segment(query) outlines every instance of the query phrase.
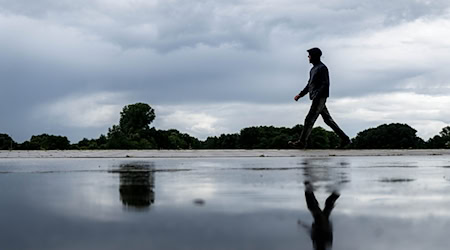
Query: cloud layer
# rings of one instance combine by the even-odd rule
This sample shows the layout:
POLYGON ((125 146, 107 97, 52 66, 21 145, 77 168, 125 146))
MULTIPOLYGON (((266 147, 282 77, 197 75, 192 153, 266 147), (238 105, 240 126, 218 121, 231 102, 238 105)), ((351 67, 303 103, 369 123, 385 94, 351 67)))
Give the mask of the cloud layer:
POLYGON ((442 127, 450 124, 444 113, 450 93, 449 74, 445 67, 450 61, 447 56, 450 52, 450 3, 446 1, 399 0, 395 1, 344 0, 296 1, 291 0, 271 1, 187 1, 177 0, 63 1, 44 0, 31 2, 20 0, 10 1, 0 0, 0 65, 1 85, 0 98, 1 132, 11 134, 18 142, 28 139, 32 134, 53 133, 68 135, 72 141, 105 133, 111 122, 117 121, 121 106, 139 101, 146 102, 156 108, 156 126, 163 128, 175 128, 202 138, 226 132, 236 132, 244 126, 263 125, 291 126, 302 122, 308 108, 306 101, 297 106, 291 99, 306 84, 309 68, 305 50, 314 46, 322 48, 331 76, 331 97, 328 105, 343 128, 352 135, 361 130, 387 122, 407 122, 419 130, 419 135, 428 137, 438 133, 442 127))

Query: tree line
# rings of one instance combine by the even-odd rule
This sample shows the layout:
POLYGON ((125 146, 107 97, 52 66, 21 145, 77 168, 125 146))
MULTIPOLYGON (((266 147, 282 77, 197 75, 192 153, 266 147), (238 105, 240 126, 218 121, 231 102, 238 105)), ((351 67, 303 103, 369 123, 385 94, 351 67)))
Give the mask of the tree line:
MULTIPOLYGON (((246 127, 238 133, 209 137, 203 141, 175 129, 159 130, 150 126, 156 116, 154 109, 145 103, 137 103, 125 106, 120 113, 120 119, 119 124, 111 126, 106 135, 101 135, 95 139, 84 138, 77 143, 71 144, 67 137, 47 134, 33 135, 29 140, 22 143, 16 143, 8 134, 0 134, 0 150, 66 150, 73 149, 77 150, 110 149, 286 149, 290 148, 288 141, 298 139, 303 129, 303 125, 297 125, 291 128, 268 126, 246 127)), ((440 133, 426 141, 418 137, 415 129, 406 124, 396 123, 382 125, 359 132, 356 137, 351 140, 350 149, 435 149, 450 148, 450 126, 444 127, 440 133)), ((315 126, 308 141, 308 148, 315 149, 334 149, 339 147, 340 140, 336 133, 315 126)))

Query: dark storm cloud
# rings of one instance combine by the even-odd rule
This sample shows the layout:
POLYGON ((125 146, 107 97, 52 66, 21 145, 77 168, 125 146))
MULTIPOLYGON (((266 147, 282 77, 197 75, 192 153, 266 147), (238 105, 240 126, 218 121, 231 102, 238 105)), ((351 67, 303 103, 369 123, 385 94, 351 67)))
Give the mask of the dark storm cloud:
POLYGON ((71 111, 78 114, 78 121, 61 118, 62 111, 50 107, 63 103, 71 108, 76 106, 78 98, 95 107, 101 118, 128 103, 144 101, 154 105, 198 105, 217 103, 284 104, 306 84, 309 67, 305 50, 316 45, 323 48, 325 61, 331 70, 333 97, 356 97, 404 90, 420 93, 448 93, 448 82, 441 80, 450 77, 446 70, 430 67, 434 63, 448 63, 445 57, 447 36, 441 37, 440 43, 430 39, 434 34, 412 34, 417 30, 441 33, 449 23, 448 11, 450 3, 446 1, 368 1, 337 1, 331 0, 309 1, 181 1, 108 0, 86 1, 50 1, 0 0, 0 72, 1 76, 0 115, 7 118, 0 126, 0 130, 10 133, 20 140, 27 139, 31 130, 69 134, 57 120, 71 120, 73 137, 79 139, 79 134, 92 134, 107 128, 107 123, 118 118, 96 119, 93 114, 82 116, 84 108, 71 111), (45 119, 35 118, 38 111, 45 119), (78 123, 80 131, 75 132, 78 123))
POLYGON ((263 48, 274 29, 285 28, 295 33, 304 34, 306 40, 325 36, 359 32, 363 30, 380 28, 425 17, 432 17, 444 13, 449 5, 446 1, 412 1, 408 0, 386 1, 330 1, 326 0, 318 1, 185 1, 62 1, 51 0, 30 2, 23 0, 11 1, 0 1, 3 13, 14 15, 21 15, 66 26, 79 28, 103 38, 107 41, 125 48, 142 47, 159 50, 163 52, 196 45, 200 43, 212 46, 234 43, 248 49, 263 48))

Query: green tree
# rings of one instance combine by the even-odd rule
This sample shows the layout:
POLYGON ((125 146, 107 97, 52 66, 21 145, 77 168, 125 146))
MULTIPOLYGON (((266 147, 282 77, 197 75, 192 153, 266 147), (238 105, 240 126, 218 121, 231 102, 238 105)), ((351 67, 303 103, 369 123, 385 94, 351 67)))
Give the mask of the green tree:
MULTIPOLYGON (((291 140, 298 140, 303 130, 303 125, 297 125, 292 128, 278 127, 269 126, 251 127, 242 129, 240 134, 238 147, 246 149, 284 149, 291 148, 288 143, 291 140)), ((337 135, 333 132, 328 131, 320 127, 315 127, 312 131, 308 143, 308 148, 320 149, 333 148, 338 147, 340 141, 337 135)), ((220 137, 216 143, 220 148, 221 142, 220 137)))
POLYGON ((280 133, 282 134, 277 135, 270 140, 269 143, 269 148, 274 149, 285 149, 290 147, 288 143, 290 139, 289 135, 285 133, 280 133))
POLYGON ((153 109, 148 104, 142 103, 138 103, 125 106, 120 114, 120 120, 119 125, 120 129, 125 135, 130 136, 134 134, 137 134, 141 136, 149 129, 149 125, 155 118, 155 113, 153 109))
POLYGON ((205 149, 216 149, 221 148, 217 145, 219 145, 219 140, 217 136, 209 136, 211 137, 207 137, 207 138, 202 144, 202 148, 205 149))
POLYGON ((197 149, 201 148, 201 142, 196 138, 184 133, 180 133, 179 131, 174 129, 166 130, 154 130, 152 133, 155 141, 157 145, 157 148, 162 149, 197 149))
POLYGON ((450 126, 446 126, 448 127, 444 127, 439 134, 429 139, 426 144, 428 148, 450 148, 450 126))
POLYGON ((96 143, 99 149, 105 149, 106 147, 107 141, 107 137, 103 134, 102 133, 96 141, 96 143))
POLYGON ((240 135, 238 134, 221 134, 219 138, 218 139, 218 147, 222 149, 237 149, 240 147, 239 143, 240 139, 240 135))
POLYGON ((107 139, 106 148, 111 149, 129 149, 131 148, 131 144, 129 139, 126 135, 121 129, 119 125, 113 125, 112 127, 108 129, 107 139))
MULTIPOLYGON (((80 149, 92 149, 92 148, 94 145, 93 141, 95 140, 92 139, 90 140, 86 138, 84 138, 77 143, 77 148, 80 149)), ((95 143, 95 148, 97 148, 97 146, 95 143)))
POLYGON ((420 148, 424 146, 424 141, 416 135, 417 131, 406 124, 393 123, 391 124, 384 124, 379 126, 375 128, 371 128, 358 133, 356 137, 352 140, 352 147, 360 149, 407 149, 420 148))
POLYGON ((7 134, 0 134, 0 150, 9 150, 14 149, 17 145, 17 143, 7 134))
POLYGON ((260 133, 259 132, 260 129, 257 127, 247 127, 249 128, 245 128, 240 131, 240 144, 243 149, 251 149, 256 148, 256 146, 258 143, 261 137, 260 133))
POLYGON ((90 139, 84 138, 76 144, 73 145, 73 148, 76 149, 86 150, 87 149, 106 149, 107 140, 106 136, 102 134, 98 139, 90 139))
POLYGON ((440 136, 450 138, 450 126, 446 126, 448 127, 444 127, 440 133, 439 132, 440 136))
POLYGON ((33 135, 30 140, 23 143, 20 148, 22 149, 29 150, 67 150, 71 148, 70 142, 67 137, 63 136, 59 136, 46 134, 43 134, 39 135, 33 135))
POLYGON ((329 141, 328 136, 325 130, 326 129, 324 129, 320 127, 316 127, 312 129, 310 136, 308 139, 308 144, 307 142, 308 148, 317 149, 322 149, 329 148, 329 141))
POLYGON ((120 118, 119 125, 113 125, 110 129, 109 127, 107 137, 98 139, 107 140, 103 144, 105 148, 114 149, 150 149, 157 148, 155 140, 153 137, 154 134, 149 127, 150 123, 155 119, 155 112, 148 104, 142 103, 129 104, 131 105, 124 106, 120 114, 120 118))

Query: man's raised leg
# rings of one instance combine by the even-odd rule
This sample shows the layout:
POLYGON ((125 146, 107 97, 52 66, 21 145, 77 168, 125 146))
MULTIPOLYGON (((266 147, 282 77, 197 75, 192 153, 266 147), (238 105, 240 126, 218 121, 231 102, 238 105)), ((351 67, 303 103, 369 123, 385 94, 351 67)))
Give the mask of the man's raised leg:
POLYGON ((350 143, 350 139, 349 138, 345 133, 337 124, 332 118, 327 108, 324 103, 324 106, 320 114, 321 114, 322 117, 325 123, 340 137, 341 141, 341 147, 344 147, 350 143))

